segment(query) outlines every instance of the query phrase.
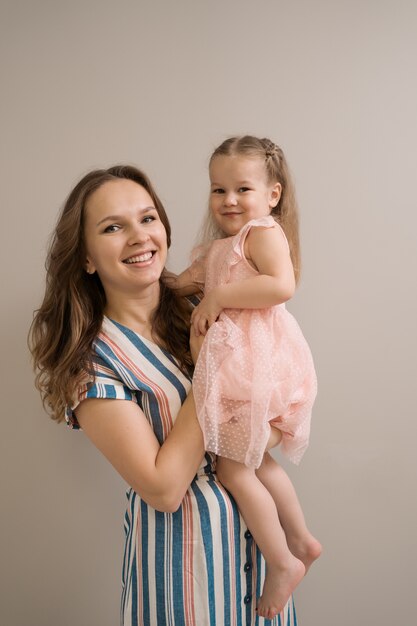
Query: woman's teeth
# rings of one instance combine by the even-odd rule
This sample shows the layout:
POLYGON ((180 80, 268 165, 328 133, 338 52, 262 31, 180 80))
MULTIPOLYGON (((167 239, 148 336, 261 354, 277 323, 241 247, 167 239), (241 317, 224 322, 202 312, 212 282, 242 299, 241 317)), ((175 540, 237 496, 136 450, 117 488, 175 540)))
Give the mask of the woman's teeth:
POLYGON ((152 252, 148 252, 141 255, 131 257, 125 260, 124 263, 130 264, 147 261, 151 259, 153 254, 152 252))

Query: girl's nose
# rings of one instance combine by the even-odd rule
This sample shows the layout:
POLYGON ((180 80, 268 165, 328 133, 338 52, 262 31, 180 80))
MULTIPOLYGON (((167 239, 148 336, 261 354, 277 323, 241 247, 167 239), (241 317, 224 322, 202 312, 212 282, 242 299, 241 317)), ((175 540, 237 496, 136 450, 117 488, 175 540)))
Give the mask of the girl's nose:
POLYGON ((227 206, 236 206, 237 202, 236 195, 232 192, 228 193, 226 193, 224 197, 224 204, 227 206))

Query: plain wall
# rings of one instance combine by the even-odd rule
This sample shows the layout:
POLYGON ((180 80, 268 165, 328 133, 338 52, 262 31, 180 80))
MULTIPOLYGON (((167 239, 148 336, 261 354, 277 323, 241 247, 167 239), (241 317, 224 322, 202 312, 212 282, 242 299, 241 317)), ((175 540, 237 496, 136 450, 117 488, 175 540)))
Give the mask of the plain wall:
POLYGON ((2 344, 1 495, 0 623, 9 626, 115 626, 118 622, 125 497, 123 481, 84 437, 48 420, 35 389, 26 342, 28 327, 43 294, 45 250, 61 204, 76 181, 90 169, 128 161, 147 170, 167 207, 173 229, 170 268, 182 269, 205 210, 208 189, 207 164, 212 149, 228 135, 248 133, 271 137, 284 148, 294 174, 300 203, 303 275, 298 293, 290 304, 312 348, 319 378, 319 393, 314 413, 310 448, 299 468, 286 466, 295 484, 310 527, 324 545, 323 556, 294 593, 300 626, 392 625, 413 623, 417 520, 416 509, 416 259, 417 6, 413 0, 327 0, 305 1, 239 0, 114 1, 100 0, 2 0, 0 9, 1 95, 1 205, 2 344))

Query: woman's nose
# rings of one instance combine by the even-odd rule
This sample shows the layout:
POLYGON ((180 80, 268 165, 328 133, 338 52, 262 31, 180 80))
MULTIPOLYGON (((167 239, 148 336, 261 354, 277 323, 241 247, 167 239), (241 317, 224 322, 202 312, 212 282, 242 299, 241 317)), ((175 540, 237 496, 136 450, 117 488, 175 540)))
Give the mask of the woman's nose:
POLYGON ((147 242, 150 238, 150 236, 146 229, 141 223, 136 223, 131 225, 128 235, 128 245, 143 244, 147 242))

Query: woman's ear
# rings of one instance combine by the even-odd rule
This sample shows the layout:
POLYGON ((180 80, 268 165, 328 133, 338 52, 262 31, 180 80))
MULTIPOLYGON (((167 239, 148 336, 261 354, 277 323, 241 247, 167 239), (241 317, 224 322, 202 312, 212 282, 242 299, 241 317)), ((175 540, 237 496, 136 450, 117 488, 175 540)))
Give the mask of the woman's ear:
POLYGON ((276 184, 271 187, 270 192, 269 205, 271 209, 276 207, 278 204, 281 196, 282 188, 281 184, 277 182, 276 184))
POLYGON ((84 266, 86 272, 91 275, 95 273, 96 271, 96 269, 91 260, 87 258, 87 259, 84 266))

